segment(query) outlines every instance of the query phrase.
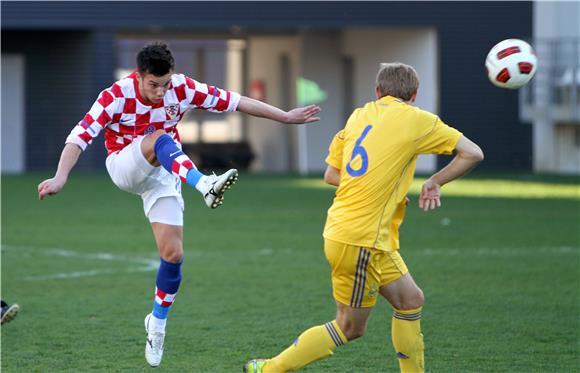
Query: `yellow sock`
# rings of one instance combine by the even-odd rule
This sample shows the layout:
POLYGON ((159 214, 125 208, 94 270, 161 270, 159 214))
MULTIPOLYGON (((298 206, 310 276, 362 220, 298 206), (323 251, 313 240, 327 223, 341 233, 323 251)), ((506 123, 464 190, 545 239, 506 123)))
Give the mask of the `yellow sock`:
POLYGON ((423 336, 420 327, 421 312, 422 308, 418 308, 413 310, 394 310, 392 321, 392 341, 398 357, 400 369, 402 373, 424 373, 424 349, 423 336))
POLYGON ((346 343, 347 339, 339 327, 335 320, 322 325, 314 327, 307 330, 300 335, 291 346, 277 356, 267 361, 263 371, 265 373, 283 373, 299 369, 312 362, 331 356, 337 347, 346 343))

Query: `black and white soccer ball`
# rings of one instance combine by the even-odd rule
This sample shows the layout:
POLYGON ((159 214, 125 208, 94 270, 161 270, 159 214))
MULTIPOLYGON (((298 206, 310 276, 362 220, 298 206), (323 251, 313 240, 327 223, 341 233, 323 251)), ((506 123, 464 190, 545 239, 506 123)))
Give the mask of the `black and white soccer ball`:
POLYGON ((489 80, 495 85, 501 88, 513 89, 517 89, 527 84, 532 78, 536 72, 538 63, 536 55, 533 49, 529 44, 522 40, 516 39, 507 39, 500 42, 493 47, 488 54, 485 63, 489 80))

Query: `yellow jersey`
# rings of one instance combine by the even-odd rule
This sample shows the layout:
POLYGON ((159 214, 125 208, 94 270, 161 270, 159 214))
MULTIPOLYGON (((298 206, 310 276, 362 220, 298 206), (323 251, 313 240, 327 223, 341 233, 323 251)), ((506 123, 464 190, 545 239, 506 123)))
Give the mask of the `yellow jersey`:
POLYGON ((412 182, 417 156, 421 154, 451 154, 462 134, 458 131, 442 122, 436 115, 410 105, 392 96, 386 96, 353 111, 344 129, 337 133, 332 142, 325 162, 340 171, 340 182, 332 205, 329 209, 323 236, 328 239, 353 245, 389 251, 399 249, 398 229, 403 220, 405 211, 405 198, 412 182))

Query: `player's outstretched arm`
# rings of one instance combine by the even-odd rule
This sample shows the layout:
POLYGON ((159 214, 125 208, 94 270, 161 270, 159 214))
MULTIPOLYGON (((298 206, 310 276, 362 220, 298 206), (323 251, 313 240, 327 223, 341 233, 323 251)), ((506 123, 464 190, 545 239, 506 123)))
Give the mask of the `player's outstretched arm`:
POLYGON ((315 105, 311 105, 304 107, 296 108, 287 112, 271 105, 242 95, 236 111, 244 112, 253 116, 271 119, 282 123, 291 124, 299 124, 310 123, 320 120, 315 115, 321 111, 320 107, 315 105))
POLYGON ((53 195, 61 191, 68 179, 70 172, 77 162, 82 151, 78 145, 70 143, 67 143, 62 151, 56 174, 54 177, 43 181, 38 185, 38 192, 39 200, 43 200, 46 196, 53 195))
POLYGON ((440 195, 441 186, 466 174, 480 163, 484 158, 483 152, 478 145, 474 143, 465 136, 461 136, 454 150, 456 154, 452 161, 445 167, 429 178, 423 185, 419 199, 419 207, 425 211, 432 210, 441 206, 440 195))

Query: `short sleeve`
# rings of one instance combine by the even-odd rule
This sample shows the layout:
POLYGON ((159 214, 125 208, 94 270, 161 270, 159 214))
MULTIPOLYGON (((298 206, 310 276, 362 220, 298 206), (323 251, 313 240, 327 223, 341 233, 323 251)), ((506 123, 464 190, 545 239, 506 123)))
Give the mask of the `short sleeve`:
POLYGON ((226 90, 200 82, 194 80, 189 77, 186 77, 186 96, 191 108, 206 110, 212 112, 232 112, 236 111, 238 105, 241 97, 239 93, 226 90))
POLYGON ((105 127, 111 123, 112 119, 118 110, 118 101, 111 87, 110 88, 101 92, 88 113, 83 118, 71 131, 64 143, 73 143, 79 146, 84 151, 92 142, 105 127))
POLYGON ((336 134, 333 139, 330 145, 329 149, 329 153, 325 161, 329 165, 340 170, 342 167, 342 162, 343 150, 345 134, 343 129, 336 134))
POLYGON ((443 122, 436 116, 434 116, 431 125, 426 126, 425 133, 415 140, 417 154, 451 154, 455 148, 462 134, 462 133, 454 128, 449 126, 443 122))

